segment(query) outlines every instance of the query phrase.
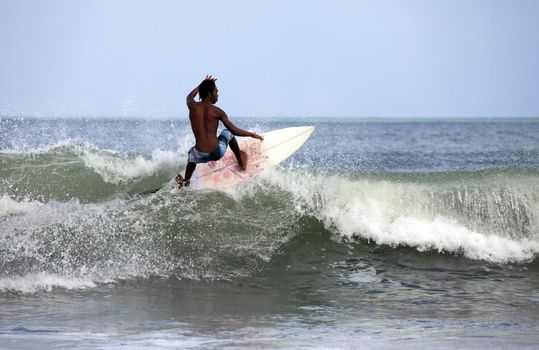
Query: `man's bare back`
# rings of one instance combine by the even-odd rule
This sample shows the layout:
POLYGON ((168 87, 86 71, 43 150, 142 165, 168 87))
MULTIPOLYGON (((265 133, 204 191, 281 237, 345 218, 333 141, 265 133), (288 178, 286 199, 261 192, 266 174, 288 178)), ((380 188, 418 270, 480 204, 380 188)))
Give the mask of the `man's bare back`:
POLYGON ((216 149, 218 143, 217 136, 217 131, 219 123, 221 110, 211 104, 204 102, 195 102, 189 105, 189 117, 192 129, 196 142, 195 147, 202 152, 211 152, 216 149))
POLYGON ((256 138, 262 141, 264 139, 259 135, 255 134, 236 127, 229 119, 225 112, 214 105, 218 100, 218 90, 215 84, 216 79, 211 76, 207 76, 200 85, 195 88, 186 98, 191 126, 196 142, 195 146, 189 151, 187 168, 186 166, 185 179, 178 174, 176 181, 180 187, 187 186, 197 163, 204 163, 210 160, 215 160, 221 158, 224 154, 228 145, 234 153, 242 170, 245 170, 247 165, 247 158, 245 153, 240 150, 237 141, 233 136, 244 136, 256 138), (216 134, 219 124, 219 120, 223 123, 226 128, 218 138, 216 134), (198 93, 201 101, 197 103, 194 98, 198 93))

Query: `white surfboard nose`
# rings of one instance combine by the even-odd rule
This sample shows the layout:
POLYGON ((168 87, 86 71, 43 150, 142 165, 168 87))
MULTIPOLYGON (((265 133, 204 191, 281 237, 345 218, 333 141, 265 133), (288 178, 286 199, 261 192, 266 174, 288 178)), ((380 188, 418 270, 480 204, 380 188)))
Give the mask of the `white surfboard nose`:
POLYGON ((278 164, 287 158, 303 145, 310 136, 314 130, 316 126, 301 126, 299 127, 292 127, 271 131, 263 135, 264 139, 262 143, 262 152, 266 158, 264 162, 264 166, 272 166, 278 164))

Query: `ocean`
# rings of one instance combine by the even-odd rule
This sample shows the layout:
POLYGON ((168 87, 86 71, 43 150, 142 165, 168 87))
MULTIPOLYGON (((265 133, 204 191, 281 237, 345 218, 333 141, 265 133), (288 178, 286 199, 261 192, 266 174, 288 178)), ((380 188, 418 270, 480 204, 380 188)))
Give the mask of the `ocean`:
POLYGON ((232 118, 237 126, 260 133, 289 126, 316 125, 315 131, 300 150, 282 164, 239 186, 224 190, 143 193, 162 186, 183 169, 194 139, 187 120, 0 118, 0 349, 281 349, 455 349, 537 349, 539 341, 539 118, 232 118))

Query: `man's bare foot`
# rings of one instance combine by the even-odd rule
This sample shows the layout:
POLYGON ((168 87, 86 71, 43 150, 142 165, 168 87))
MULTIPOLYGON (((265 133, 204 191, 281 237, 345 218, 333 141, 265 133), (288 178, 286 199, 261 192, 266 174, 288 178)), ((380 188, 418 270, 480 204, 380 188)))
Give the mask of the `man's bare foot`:
POLYGON ((178 188, 187 187, 189 185, 189 181, 186 181, 179 173, 175 178, 175 180, 178 186, 178 188))
POLYGON ((247 169, 248 159, 246 152, 242 151, 240 151, 241 161, 242 162, 238 162, 242 171, 245 171, 247 169))

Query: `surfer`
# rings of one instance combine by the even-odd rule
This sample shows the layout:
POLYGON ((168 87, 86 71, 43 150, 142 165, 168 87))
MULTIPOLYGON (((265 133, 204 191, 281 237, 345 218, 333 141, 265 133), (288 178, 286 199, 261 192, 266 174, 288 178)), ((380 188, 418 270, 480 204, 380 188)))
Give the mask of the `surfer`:
POLYGON ((186 99, 187 104, 189 111, 189 117, 196 144, 188 151, 188 163, 185 172, 185 178, 178 174, 175 179, 179 187, 188 186, 191 177, 196 167, 197 163, 205 163, 222 158, 226 151, 229 144, 236 157, 239 165, 242 170, 247 169, 247 157, 246 153, 240 150, 237 140, 234 136, 243 136, 256 138, 262 141, 263 137, 255 133, 249 132, 236 127, 229 119, 225 112, 214 104, 218 101, 218 90, 215 83, 216 79, 209 74, 197 87, 190 92, 186 99), (216 135, 220 120, 226 128, 222 131, 218 137, 216 135), (195 102, 195 97, 198 93, 201 102, 195 102))

